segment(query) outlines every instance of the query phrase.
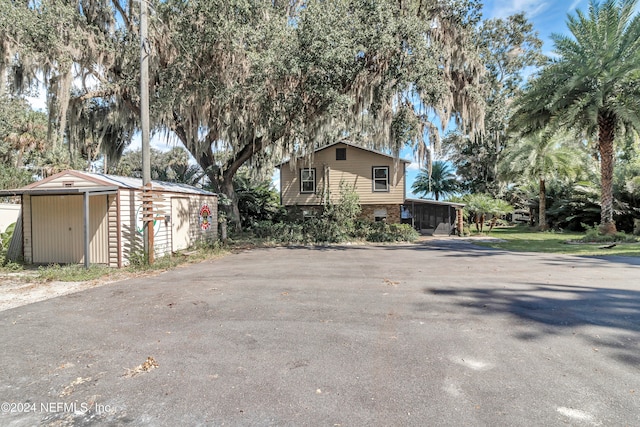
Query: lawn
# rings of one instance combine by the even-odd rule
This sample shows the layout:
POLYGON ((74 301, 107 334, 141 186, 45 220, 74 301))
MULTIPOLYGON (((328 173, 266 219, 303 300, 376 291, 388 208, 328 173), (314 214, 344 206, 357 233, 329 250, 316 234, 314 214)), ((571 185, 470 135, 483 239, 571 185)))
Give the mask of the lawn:
POLYGON ((569 232, 540 232, 521 226, 520 227, 504 228, 497 228, 493 230, 487 236, 504 240, 504 242, 491 242, 493 241, 479 242, 478 244, 484 246, 511 251, 552 253, 579 255, 595 255, 640 256, 640 242, 634 243, 619 243, 614 247, 610 249, 599 249, 607 243, 589 244, 568 244, 566 241, 577 240, 583 237, 585 233, 569 232))

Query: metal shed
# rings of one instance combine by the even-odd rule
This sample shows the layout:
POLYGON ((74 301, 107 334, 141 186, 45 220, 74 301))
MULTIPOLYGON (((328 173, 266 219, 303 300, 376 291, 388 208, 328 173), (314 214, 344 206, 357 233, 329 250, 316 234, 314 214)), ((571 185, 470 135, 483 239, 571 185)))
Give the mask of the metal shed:
POLYGON ((66 264, 101 264, 119 268, 128 264, 133 254, 142 253, 143 247, 142 229, 143 195, 153 201, 154 227, 154 256, 160 257, 188 247, 200 239, 209 241, 217 239, 217 194, 183 184, 153 181, 150 189, 144 190, 141 179, 67 170, 20 189, 0 191, 0 195, 8 196, 15 195, 22 197, 22 216, 18 223, 22 238, 22 255, 26 263, 45 264, 55 263, 66 264))

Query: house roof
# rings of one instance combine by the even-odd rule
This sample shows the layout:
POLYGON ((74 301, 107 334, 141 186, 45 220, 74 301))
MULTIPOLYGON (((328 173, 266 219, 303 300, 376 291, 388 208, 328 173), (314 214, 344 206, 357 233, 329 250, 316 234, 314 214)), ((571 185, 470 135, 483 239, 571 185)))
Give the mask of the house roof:
MULTIPOLYGON (((396 160, 394 156, 375 150, 367 148, 362 147, 345 140, 341 140, 319 148, 315 149, 313 153, 319 152, 334 146, 338 144, 342 144, 358 149, 380 155, 391 159, 396 160)), ((411 161, 405 159, 399 158, 398 161, 405 163, 411 163, 411 161)), ((280 165, 276 166, 279 167, 289 163, 291 159, 281 163, 280 165)), ((305 157, 301 156, 297 158, 300 159, 305 157)))
MULTIPOLYGON (((28 185, 20 189, 0 190, 0 196, 8 196, 24 194, 72 194, 110 192, 115 192, 119 188, 143 190, 142 179, 112 175, 71 170, 67 170, 28 185), (75 187, 41 187, 45 184, 67 176, 80 178, 95 184, 95 186, 75 187)), ((216 195, 214 193, 192 186, 186 184, 165 182, 152 180, 151 183, 153 191, 163 191, 177 193, 209 195, 216 195)))

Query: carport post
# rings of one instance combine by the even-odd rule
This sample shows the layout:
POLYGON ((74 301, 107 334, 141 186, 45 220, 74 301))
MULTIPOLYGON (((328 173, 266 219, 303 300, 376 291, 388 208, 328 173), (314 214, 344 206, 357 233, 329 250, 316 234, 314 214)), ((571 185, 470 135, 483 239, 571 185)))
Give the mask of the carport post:
POLYGON ((90 264, 89 255, 89 248, 90 244, 89 233, 89 193, 85 191, 83 194, 84 214, 84 264, 85 268, 89 268, 90 264))

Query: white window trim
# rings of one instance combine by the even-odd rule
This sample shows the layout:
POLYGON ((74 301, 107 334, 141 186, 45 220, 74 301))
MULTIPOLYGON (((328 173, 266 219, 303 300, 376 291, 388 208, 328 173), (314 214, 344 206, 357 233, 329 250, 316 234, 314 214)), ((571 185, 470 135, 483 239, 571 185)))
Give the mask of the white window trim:
POLYGON ((314 168, 304 168, 300 170, 300 193, 303 194, 315 194, 316 192, 317 185, 316 176, 316 169, 314 168), (303 181, 303 176, 302 176, 304 171, 312 172, 313 191, 304 191, 303 188, 304 182, 310 182, 309 180, 303 181))
POLYGON ((374 166, 372 169, 372 188, 373 192, 389 192, 390 190, 389 174, 390 174, 389 166, 374 166), (377 169, 382 169, 386 170, 386 188, 384 189, 376 189, 376 181, 382 181, 382 179, 380 178, 375 178, 376 174, 376 170, 379 170, 377 169))

